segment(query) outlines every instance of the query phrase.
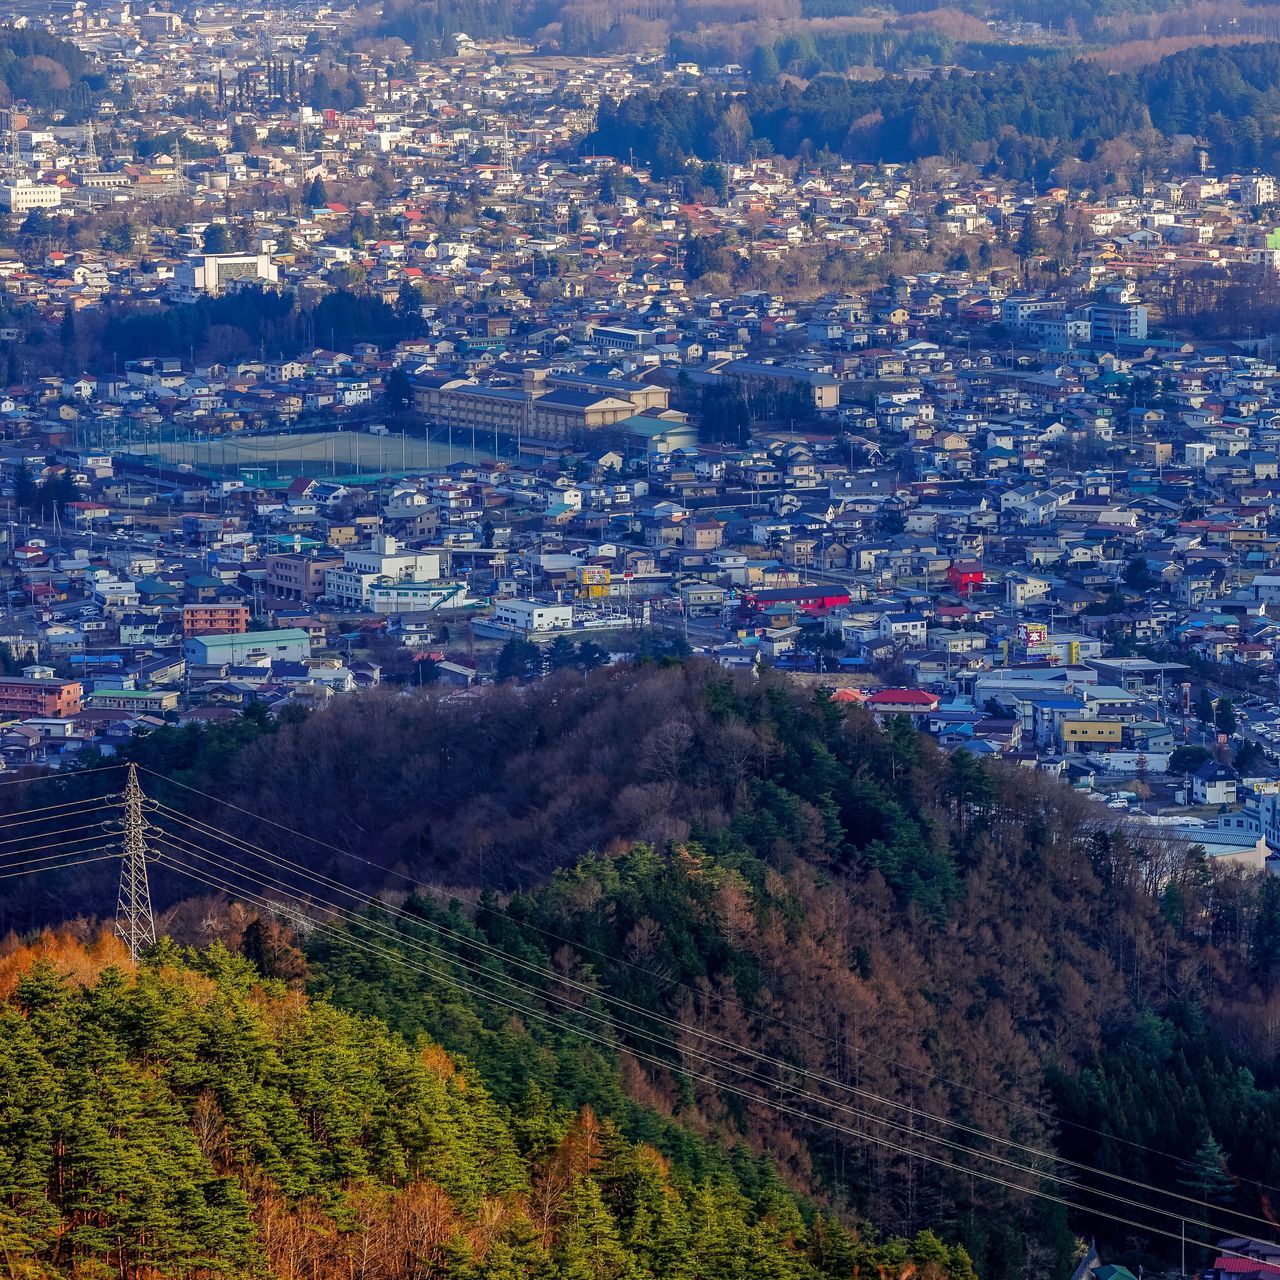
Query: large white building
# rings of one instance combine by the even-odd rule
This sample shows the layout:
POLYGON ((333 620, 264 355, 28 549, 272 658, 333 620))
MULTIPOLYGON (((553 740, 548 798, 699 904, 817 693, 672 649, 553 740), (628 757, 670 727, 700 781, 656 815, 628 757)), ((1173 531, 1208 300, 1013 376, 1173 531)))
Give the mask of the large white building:
POLYGON ((440 579, 440 558, 439 554, 403 551, 394 537, 380 534, 375 536, 369 549, 347 550, 343 565, 325 571, 325 597, 343 608, 360 609, 371 606, 373 589, 399 583, 430 583, 440 579))
POLYGON ((201 296, 218 295, 241 283, 258 283, 273 284, 278 282, 278 268, 268 254, 192 254, 177 265, 171 288, 172 295, 179 301, 194 301, 201 296))
POLYGON ((498 626, 528 635, 568 630, 573 626, 573 606, 568 604, 551 604, 525 599, 509 599, 495 603, 491 621, 498 626))
POLYGON ((376 614, 391 616, 403 613, 431 612, 437 609, 455 609, 468 607, 481 602, 470 596, 465 583, 444 580, 427 582, 399 581, 392 583, 374 583, 369 590, 369 608, 376 614))
POLYGON ((35 209, 47 209, 60 207, 62 200, 62 190, 55 185, 34 183, 28 179, 20 179, 11 183, 0 185, 0 206, 13 214, 25 213, 35 209))

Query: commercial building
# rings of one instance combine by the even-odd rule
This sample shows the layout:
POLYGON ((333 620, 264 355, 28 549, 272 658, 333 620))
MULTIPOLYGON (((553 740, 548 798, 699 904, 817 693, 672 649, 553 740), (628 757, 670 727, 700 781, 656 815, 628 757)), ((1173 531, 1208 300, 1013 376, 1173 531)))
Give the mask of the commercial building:
POLYGON ((494 606, 492 621, 499 626, 529 635, 567 630, 573 626, 573 605, 549 604, 521 599, 503 600, 494 606))
POLYGON ((325 590, 325 574, 328 570, 340 568, 344 562, 340 556, 310 555, 298 552, 268 554, 265 559, 267 588, 272 594, 291 601, 311 602, 323 595, 325 590))
POLYGON ((191 667, 249 664, 260 664, 273 661, 300 661, 310 656, 311 650, 310 636, 306 631, 296 628, 225 635, 211 635, 188 637, 184 642, 184 657, 191 667))
POLYGON ((346 551, 342 565, 325 571, 324 597, 343 608, 361 609, 370 605, 372 588, 405 582, 419 584, 437 581, 440 577, 440 556, 435 553, 421 553, 401 550, 396 539, 392 535, 374 535, 371 548, 366 550, 355 549, 346 551))
POLYGON ((194 301, 203 296, 216 296, 241 283, 262 283, 273 284, 278 281, 278 269, 268 254, 192 254, 177 265, 172 284, 172 295, 179 301, 194 301))
POLYGON ((424 582, 400 581, 393 583, 375 585, 370 588, 368 604, 373 613, 388 616, 406 613, 432 612, 438 609, 458 609, 482 603, 470 596, 465 583, 444 581, 424 582))
POLYGON ((27 179, 20 179, 16 182, 0 185, 0 206, 12 214, 22 214, 37 209, 47 209, 60 207, 62 202, 62 190, 54 185, 34 183, 27 179))

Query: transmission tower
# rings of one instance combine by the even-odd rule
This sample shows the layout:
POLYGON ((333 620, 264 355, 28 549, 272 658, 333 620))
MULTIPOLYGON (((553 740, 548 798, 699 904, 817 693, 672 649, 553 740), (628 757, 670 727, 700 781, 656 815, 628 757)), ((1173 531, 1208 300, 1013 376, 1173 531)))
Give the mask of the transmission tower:
POLYGON ((17 124, 17 113, 10 107, 9 116, 9 164, 11 171, 15 176, 19 176, 22 172, 20 133, 17 124))
POLYGON ((181 198, 187 194, 181 138, 175 139, 172 158, 173 164, 172 170, 156 186, 153 199, 172 197, 181 198))
POLYGON ((86 173, 96 173, 99 167, 98 163, 93 122, 91 121, 86 124, 84 134, 84 145, 83 168, 86 173))
POLYGON ((146 863, 147 853, 144 808, 145 797, 138 783, 136 765, 129 763, 127 781, 123 794, 123 857, 119 888, 115 931, 128 947, 135 963, 144 949, 155 944, 156 938, 146 863))

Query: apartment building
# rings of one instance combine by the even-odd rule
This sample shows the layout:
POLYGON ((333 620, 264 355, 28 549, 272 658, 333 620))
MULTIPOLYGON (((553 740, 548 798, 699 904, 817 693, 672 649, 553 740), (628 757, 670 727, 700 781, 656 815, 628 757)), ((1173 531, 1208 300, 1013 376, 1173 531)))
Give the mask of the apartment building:
POLYGON ((182 629, 184 637, 213 634, 243 634, 248 631, 249 608, 242 604, 187 604, 182 607, 182 629))
MULTIPOLYGON (((267 588, 274 595, 291 601, 311 602, 323 595, 325 588, 325 575, 328 570, 340 568, 344 562, 340 556, 312 555, 293 552, 269 554, 265 559, 267 588)), ((353 528, 350 541, 356 541, 356 533, 353 528)))
POLYGON ((82 710, 83 686, 79 681, 67 681, 51 677, 9 676, 0 678, 0 713, 28 718, 33 717, 63 717, 77 714, 82 710))

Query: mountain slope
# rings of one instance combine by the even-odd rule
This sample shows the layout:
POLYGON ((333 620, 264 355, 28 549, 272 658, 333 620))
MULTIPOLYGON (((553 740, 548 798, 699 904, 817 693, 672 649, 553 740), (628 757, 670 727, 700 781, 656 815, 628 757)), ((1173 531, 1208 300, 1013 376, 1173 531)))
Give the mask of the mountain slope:
POLYGON ((250 965, 217 947, 200 956, 164 944, 135 974, 112 938, 85 949, 67 937, 46 935, 30 946, 7 943, 0 968, 0 1257, 9 1277, 295 1276, 334 1278, 534 1277, 716 1280, 750 1274, 809 1280, 848 1275, 855 1266, 959 1280, 973 1276, 966 1257, 929 1236, 875 1246, 809 1214, 763 1170, 748 1184, 723 1163, 702 1177, 688 1178, 648 1147, 622 1139, 612 1125, 531 1096, 520 1110, 499 1107, 473 1070, 422 1038, 411 1045, 381 1025, 259 978, 250 965))

